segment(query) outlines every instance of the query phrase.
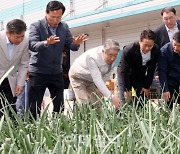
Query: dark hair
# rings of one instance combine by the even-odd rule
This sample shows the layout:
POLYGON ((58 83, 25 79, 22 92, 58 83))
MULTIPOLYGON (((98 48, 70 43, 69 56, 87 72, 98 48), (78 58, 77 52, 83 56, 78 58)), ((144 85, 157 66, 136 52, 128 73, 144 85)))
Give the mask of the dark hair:
POLYGON ((24 31, 26 31, 27 27, 25 22, 19 19, 14 19, 8 22, 6 27, 6 31, 10 33, 14 33, 19 34, 23 32, 24 31))
POLYGON ((127 47, 125 46, 127 45, 123 46, 123 50, 127 47))
POLYGON ((155 32, 149 29, 147 30, 143 30, 140 36, 140 41, 142 41, 144 39, 149 39, 155 41, 156 40, 156 36, 155 32))
POLYGON ((176 11, 175 8, 171 7, 165 7, 167 8, 163 8, 161 12, 161 16, 163 16, 164 12, 166 13, 173 12, 174 14, 175 15, 176 15, 176 11))
POLYGON ((62 9, 62 13, 63 15, 65 11, 65 7, 61 2, 57 1, 51 1, 47 4, 46 9, 46 13, 49 13, 49 11, 53 11, 62 9))
POLYGON ((173 37, 174 38, 172 39, 178 43, 180 43, 180 31, 179 31, 175 33, 173 37))

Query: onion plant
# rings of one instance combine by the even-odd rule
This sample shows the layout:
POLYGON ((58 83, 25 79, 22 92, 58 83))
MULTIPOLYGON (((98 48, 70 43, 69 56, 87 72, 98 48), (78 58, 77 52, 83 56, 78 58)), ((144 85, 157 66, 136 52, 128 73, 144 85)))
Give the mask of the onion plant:
POLYGON ((49 118, 48 115, 47 108, 37 120, 29 120, 32 115, 28 112, 23 119, 19 117, 14 113, 14 119, 9 118, 7 111, 4 111, 4 115, 0 118, 0 153, 20 153, 24 154, 29 153, 57 154, 62 153, 72 154, 77 153, 82 154, 87 153, 113 153, 117 154, 121 153, 125 154, 128 153, 132 154, 137 153, 150 153, 165 154, 169 153, 176 154, 180 154, 180 107, 174 104, 172 111, 163 104, 165 103, 159 102, 159 109, 157 111, 150 102, 144 102, 144 107, 140 109, 132 106, 131 104, 127 104, 118 111, 113 108, 109 109, 107 104, 111 104, 105 100, 101 100, 102 105, 102 109, 95 109, 88 105, 84 105, 80 107, 76 106, 76 110, 74 112, 72 117, 70 118, 62 113, 56 114, 49 118))

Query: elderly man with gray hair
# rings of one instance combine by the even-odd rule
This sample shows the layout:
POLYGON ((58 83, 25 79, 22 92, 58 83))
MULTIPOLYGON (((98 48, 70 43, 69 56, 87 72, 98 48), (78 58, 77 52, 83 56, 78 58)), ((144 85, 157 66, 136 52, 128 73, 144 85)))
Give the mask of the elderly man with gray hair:
POLYGON ((116 96, 111 93, 106 86, 105 83, 110 77, 114 69, 114 62, 118 54, 120 48, 119 43, 111 39, 107 39, 104 45, 105 46, 100 46, 89 50, 84 53, 79 57, 77 58, 71 67, 69 72, 70 82, 76 98, 78 104, 85 104, 89 103, 94 104, 97 100, 96 94, 100 94, 102 96, 107 98, 112 101, 116 108, 117 109, 119 109, 120 105, 120 99, 116 96))

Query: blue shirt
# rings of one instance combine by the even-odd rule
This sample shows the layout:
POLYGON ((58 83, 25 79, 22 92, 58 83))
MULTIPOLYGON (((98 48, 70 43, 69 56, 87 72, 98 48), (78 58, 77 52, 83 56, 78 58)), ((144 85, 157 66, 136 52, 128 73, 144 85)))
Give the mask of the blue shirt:
POLYGON ((9 59, 10 61, 12 58, 14 48, 14 44, 12 44, 9 40, 7 36, 6 35, 7 42, 7 46, 9 59))
POLYGON ((52 34, 52 35, 56 35, 56 33, 57 27, 54 28, 52 27, 48 24, 48 27, 50 31, 52 34))

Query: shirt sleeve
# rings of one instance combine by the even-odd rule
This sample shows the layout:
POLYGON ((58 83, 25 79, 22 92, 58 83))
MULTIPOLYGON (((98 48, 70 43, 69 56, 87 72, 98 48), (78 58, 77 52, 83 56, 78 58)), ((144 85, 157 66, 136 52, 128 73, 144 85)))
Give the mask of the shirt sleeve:
POLYGON ((18 76, 17 85, 22 86, 24 86, 25 82, 26 75, 28 70, 29 60, 29 54, 30 52, 28 48, 28 42, 29 44, 28 40, 24 42, 23 41, 24 45, 22 47, 23 51, 22 56, 18 64, 18 76))
POLYGON ((31 24, 29 32, 29 49, 32 51, 37 51, 41 50, 45 48, 48 48, 44 45, 44 41, 41 41, 40 38, 40 34, 38 25, 32 24, 31 24))
POLYGON ((130 79, 131 63, 131 59, 129 53, 128 55, 129 51, 128 49, 125 49, 122 56, 121 60, 120 65, 121 72, 120 72, 124 79, 124 87, 125 91, 131 91, 132 89, 132 87, 130 79))
POLYGON ((69 29, 69 26, 67 24, 63 23, 66 28, 67 33, 66 34, 66 40, 65 44, 73 51, 77 51, 79 49, 80 45, 75 45, 73 41, 73 37, 69 29))
POLYGON ((95 60, 89 56, 86 57, 87 67, 88 67, 94 83, 98 89, 104 96, 108 98, 110 97, 111 93, 106 86, 104 81, 103 80, 102 75, 95 60))

